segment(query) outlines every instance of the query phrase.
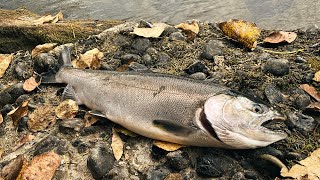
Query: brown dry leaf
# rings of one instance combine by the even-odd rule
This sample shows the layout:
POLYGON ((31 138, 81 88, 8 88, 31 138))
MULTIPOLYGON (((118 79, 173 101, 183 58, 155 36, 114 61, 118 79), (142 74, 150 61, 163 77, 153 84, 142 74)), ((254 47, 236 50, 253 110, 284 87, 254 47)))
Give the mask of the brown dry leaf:
POLYGON ((1 177, 6 180, 16 179, 18 177, 19 173, 21 170, 23 166, 25 159, 23 156, 24 155, 19 155, 19 156, 12 160, 5 166, 0 170, 0 177, 1 177))
POLYGON ((112 137, 112 141, 111 145, 115 159, 118 161, 122 157, 123 153, 123 150, 124 144, 118 133, 113 129, 112 130, 113 134, 112 137))
POLYGON ((182 147, 186 147, 183 145, 177 144, 163 141, 155 140, 154 140, 153 144, 158 147, 166 151, 175 151, 181 148, 182 147))
POLYGON ((3 122, 3 117, 0 111, 0 124, 4 123, 3 122))
POLYGON ((313 102, 307 106, 308 109, 317 110, 315 111, 320 111, 320 102, 313 102))
POLYGON ((7 114, 13 121, 14 126, 17 127, 18 124, 20 119, 28 114, 29 110, 28 111, 28 106, 29 100, 26 100, 22 102, 22 104, 18 107, 14 109, 7 114))
POLYGON ((101 61, 104 56, 104 54, 96 48, 93 49, 88 51, 83 54, 81 54, 77 60, 72 61, 72 63, 73 67, 78 68, 84 69, 88 68, 93 69, 99 69, 101 66, 101 61))
POLYGON ((188 39, 193 39, 199 32, 199 26, 197 22, 193 21, 191 24, 185 23, 181 23, 175 26, 177 28, 182 29, 184 33, 188 36, 188 39))
POLYGON ((10 64, 13 59, 13 54, 0 54, 0 78, 2 78, 10 64))
POLYGON ((313 80, 317 82, 320 82, 320 71, 319 71, 315 73, 313 80))
POLYGON ((45 43, 47 44, 38 45, 32 50, 31 54, 32 58, 33 58, 40 54, 41 53, 48 52, 53 49, 57 46, 57 43, 45 43))
POLYGON ((54 16, 50 15, 47 15, 40 18, 36 20, 34 20, 32 24, 37 25, 38 25, 46 23, 56 23, 61 20, 63 20, 63 15, 61 11, 58 12, 60 13, 56 13, 58 14, 54 16))
POLYGON ((301 87, 300 88, 306 92, 315 99, 319 102, 320 102, 320 94, 317 90, 317 89, 312 86, 311 86, 307 84, 303 84, 299 86, 301 87))
POLYGON ((29 115, 29 119, 27 122, 28 127, 30 131, 35 132, 43 130, 54 125, 56 122, 55 114, 54 109, 55 108, 50 105, 43 105, 38 107, 29 115))
POLYGON ((66 99, 57 106, 55 110, 56 116, 60 119, 64 120, 65 119, 70 119, 75 117, 79 109, 78 105, 77 104, 74 100, 68 99, 66 99))
POLYGON ((114 128, 115 131, 131 137, 137 137, 137 134, 133 133, 135 132, 130 131, 127 129, 121 126, 117 127, 114 128))
POLYGON ((218 24, 219 28, 221 29, 224 34, 233 39, 238 41, 248 48, 252 50, 256 49, 257 43, 257 39, 259 38, 261 30, 257 27, 255 23, 244 21, 243 20, 231 19, 231 20, 224 22, 218 24))
POLYGON ((183 180, 183 178, 181 174, 179 173, 170 173, 169 176, 168 174, 164 180, 183 180))
POLYGON ((28 92, 30 92, 37 88, 41 83, 41 79, 39 82, 36 82, 36 79, 33 77, 31 77, 25 81, 23 85, 23 89, 28 92))
POLYGON ((29 164, 24 168, 22 173, 21 174, 21 179, 25 180, 29 179, 36 180, 51 180, 53 177, 56 170, 60 165, 61 159, 59 155, 53 152, 48 152, 37 156, 33 158, 29 164))
POLYGON ((168 25, 164 23, 154 23, 152 27, 150 28, 137 28, 139 27, 134 28, 134 29, 132 33, 133 34, 147 38, 156 38, 160 37, 160 36, 168 25))
POLYGON ((26 143, 31 141, 35 136, 34 136, 30 134, 26 135, 24 135, 19 141, 14 148, 15 150, 19 148, 26 143))
POLYGON ((297 34, 293 32, 277 31, 275 32, 274 32, 269 35, 264 40, 264 42, 271 43, 278 43, 285 42, 290 43, 294 41, 296 39, 297 35, 297 34))
POLYGON ((89 127, 93 124, 97 122, 99 119, 99 117, 89 114, 91 113, 86 112, 85 117, 84 115, 85 123, 84 128, 89 127))
POLYGON ((310 156, 303 160, 299 161, 299 163, 295 165, 288 171, 285 168, 281 169, 281 176, 286 177, 288 177, 300 180, 305 179, 316 180, 320 179, 320 148, 318 148, 318 149, 313 152, 312 152, 310 156))

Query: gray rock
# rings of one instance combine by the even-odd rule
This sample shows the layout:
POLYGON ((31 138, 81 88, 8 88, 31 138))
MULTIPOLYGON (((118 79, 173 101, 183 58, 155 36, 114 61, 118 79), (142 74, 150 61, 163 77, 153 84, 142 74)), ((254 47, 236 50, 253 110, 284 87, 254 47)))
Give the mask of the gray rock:
POLYGON ((295 112, 293 113, 287 113, 288 118, 289 120, 289 124, 287 125, 296 128, 301 131, 299 132, 306 133, 311 132, 315 128, 316 124, 315 120, 310 116, 305 115, 299 112, 295 112))
POLYGON ((58 66, 58 61, 53 56, 48 54, 49 53, 41 53, 35 58, 34 63, 34 68, 38 73, 47 72, 51 70, 55 69, 56 66, 58 66))
POLYGON ((101 144, 98 145, 92 149, 90 154, 87 160, 87 166, 91 173, 94 179, 102 179, 112 168, 115 161, 115 159, 112 153, 109 149, 107 149, 105 145, 101 144))
POLYGON ((144 54, 144 53, 151 44, 150 40, 146 38, 138 38, 134 40, 131 46, 132 46, 132 48, 134 52, 135 53, 140 54, 144 54))
POLYGON ((167 63, 169 61, 170 57, 169 55, 163 52, 160 52, 158 56, 158 59, 159 63, 167 63))
POLYGON ((208 73, 208 69, 202 62, 198 61, 194 63, 189 66, 185 71, 185 72, 189 74, 193 74, 197 72, 202 72, 207 74, 208 73))
POLYGON ((78 153, 80 153, 80 154, 88 152, 89 148, 90 150, 91 145, 88 143, 84 142, 80 142, 78 146, 77 147, 78 153))
POLYGON ((68 134, 73 134, 77 132, 79 132, 84 128, 85 124, 85 120, 83 119, 78 118, 74 118, 72 119, 67 119, 60 122, 59 126, 59 130, 61 133, 68 134))
POLYGON ((294 105, 297 109, 301 109, 304 110, 311 102, 310 96, 303 91, 303 90, 299 88, 296 88, 290 91, 290 95, 292 98, 292 100, 294 105))
POLYGON ((145 65, 137 63, 138 62, 132 62, 129 64, 129 68, 134 71, 145 71, 149 69, 145 66, 145 65))
POLYGON ((148 54, 144 54, 146 55, 143 55, 141 62, 142 63, 148 66, 149 65, 153 64, 152 61, 152 59, 150 55, 148 54))
POLYGON ((283 95, 278 89, 275 85, 271 84, 270 84, 266 86, 265 91, 264 91, 266 96, 270 103, 270 104, 274 105, 280 103, 284 101, 284 97, 283 95))
POLYGON ((269 59, 270 58, 270 54, 268 53, 261 53, 263 54, 259 55, 258 60, 264 61, 265 60, 269 59))
POLYGON ((269 59, 268 59, 263 67, 264 72, 268 72, 272 74, 277 76, 281 76, 285 75, 289 73, 289 61, 286 59, 279 59, 271 58, 269 59))
POLYGON ((14 72, 15 70, 15 75, 19 78, 23 79, 27 77, 27 67, 25 62, 19 62, 19 63, 15 65, 14 72))
POLYGON ((23 104, 21 103, 29 98, 29 95, 25 94, 24 94, 20 96, 16 99, 15 103, 19 105, 19 104, 23 104))
POLYGON ((151 172, 147 179, 157 180, 161 180, 165 179, 165 178, 169 173, 170 175, 170 170, 163 168, 158 168, 160 169, 152 170, 151 172))
POLYGON ((54 151, 61 155, 67 152, 68 148, 67 146, 67 142, 65 140, 61 140, 57 137, 56 136, 52 136, 50 135, 39 143, 35 148, 34 153, 35 156, 41 154, 46 153, 44 152, 54 151))
POLYGON ((1 92, 4 88, 5 89, 6 86, 4 84, 0 83, 0 90, 1 92))
POLYGON ((1 107, 7 104, 11 104, 14 103, 17 98, 25 93, 25 91, 23 89, 23 83, 17 83, 5 89, 0 92, 0 99, 1 99, 0 103, 0 107, 1 107))
POLYGON ((171 152, 166 155, 167 159, 167 162, 172 169, 178 171, 180 171, 188 167, 190 163, 190 160, 187 153, 183 152, 179 150, 171 152))
POLYGON ((20 132, 28 130, 28 128, 27 121, 30 119, 28 118, 30 117, 27 116, 23 117, 19 120, 17 128, 17 131, 20 132))
POLYGON ((171 34, 170 33, 169 39, 173 41, 180 40, 181 41, 185 41, 187 38, 180 32, 175 32, 171 34))
POLYGON ((191 74, 190 77, 191 78, 199 80, 203 80, 206 79, 206 74, 205 74, 202 72, 198 72, 191 74))
POLYGON ((307 60, 306 60, 300 56, 297 56, 296 60, 295 58, 295 62, 300 63, 307 63, 307 60))
POLYGON ((206 154, 202 155, 197 158, 196 167, 196 171, 198 175, 208 177, 215 177, 215 178, 223 176, 231 176, 242 169, 238 162, 230 157, 224 156, 220 154, 206 154))
POLYGON ((244 180, 248 179, 245 177, 245 173, 243 172, 238 172, 234 174, 231 178, 231 179, 236 180, 244 180))
POLYGON ((151 56, 157 56, 158 55, 158 51, 154 48, 151 47, 147 49, 146 52, 148 54, 151 56))
POLYGON ((133 54, 125 54, 127 55, 123 55, 121 58, 121 63, 124 64, 128 64, 130 62, 135 61, 137 61, 135 62, 140 61, 141 57, 139 55, 133 54))
POLYGON ((201 54, 201 58, 202 57, 209 60, 213 60, 214 56, 219 55, 217 56, 222 56, 223 54, 222 50, 221 49, 225 46, 222 41, 216 40, 211 40, 205 45, 204 50, 205 51, 201 54))

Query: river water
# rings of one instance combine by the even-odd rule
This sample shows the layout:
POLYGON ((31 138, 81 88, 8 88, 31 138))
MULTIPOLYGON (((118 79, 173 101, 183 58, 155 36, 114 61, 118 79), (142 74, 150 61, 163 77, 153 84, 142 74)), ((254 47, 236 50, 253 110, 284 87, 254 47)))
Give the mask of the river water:
POLYGON ((142 19, 152 21, 161 21, 175 24, 186 20, 195 19, 203 21, 216 22, 225 21, 231 18, 242 19, 254 22, 260 27, 268 29, 281 29, 286 30, 306 27, 310 27, 315 25, 320 26, 320 0, 160 0, 71 0, 0 0, 0 8, 10 9, 25 8, 37 13, 42 14, 48 13, 52 14, 61 10, 66 18, 104 19, 133 20, 142 19))

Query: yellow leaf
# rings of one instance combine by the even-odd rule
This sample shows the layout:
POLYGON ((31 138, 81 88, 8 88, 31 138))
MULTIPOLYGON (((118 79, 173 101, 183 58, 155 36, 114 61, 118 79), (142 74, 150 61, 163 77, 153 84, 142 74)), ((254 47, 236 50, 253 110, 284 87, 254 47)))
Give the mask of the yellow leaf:
POLYGON ((231 19, 231 20, 224 22, 218 24, 219 27, 225 35, 237 41, 238 41, 248 48, 252 50, 256 49, 257 43, 257 39, 259 38, 261 30, 255 25, 255 23, 244 21, 243 20, 231 19))
POLYGON ((175 151, 181 148, 182 147, 186 147, 183 145, 173 143, 167 142, 156 140, 152 143, 156 146, 164 150, 169 151, 175 151))
POLYGON ((144 37, 149 38, 158 38, 163 32, 168 25, 164 23, 154 23, 152 27, 150 28, 134 28, 134 31, 131 33, 133 34, 144 37))
POLYGON ((53 49, 57 46, 57 43, 45 43, 47 44, 38 45, 32 50, 31 54, 32 58, 33 58, 40 54, 40 53, 47 52, 53 49))
POLYGON ((277 43, 286 42, 290 43, 294 41, 296 39, 297 35, 297 34, 293 32, 277 31, 278 32, 274 32, 269 35, 264 40, 264 42, 273 43, 277 43))
POLYGON ((136 134, 131 131, 130 131, 127 129, 123 127, 116 127, 113 129, 117 132, 119 132, 125 135, 132 137, 137 137, 137 134, 136 134))
POLYGON ((68 99, 66 99, 57 106, 59 107, 56 107, 55 112, 56 116, 60 119, 64 120, 65 119, 70 119, 75 117, 79 109, 78 105, 77 104, 74 100, 68 99))
POLYGON ((14 109, 7 114, 13 121, 14 126, 16 127, 18 124, 20 119, 28 114, 29 110, 28 111, 28 106, 29 100, 24 100, 26 101, 23 101, 21 105, 18 108, 14 109))
POLYGON ((63 15, 61 11, 58 13, 56 13, 58 14, 54 16, 50 15, 47 15, 40 18, 36 20, 34 20, 32 24, 37 25, 38 25, 46 23, 55 23, 61 20, 63 20, 63 15))
POLYGON ((9 66, 13 58, 13 54, 0 54, 0 78, 2 78, 5 73, 5 72, 9 66))
POLYGON ((55 112, 54 114, 54 109, 52 106, 48 105, 38 106, 29 116, 29 120, 27 122, 28 127, 30 131, 35 132, 40 131, 52 126, 56 123, 55 112))
POLYGON ((72 61, 72 63, 73 67, 78 68, 84 69, 86 68, 95 69, 99 69, 101 66, 101 61, 104 55, 102 52, 101 52, 96 48, 93 49, 88 51, 84 54, 81 54, 77 60, 72 61))
POLYGON ((111 145, 115 159, 118 161, 122 157, 123 153, 123 148, 124 144, 122 140, 118 134, 113 128, 112 130, 113 134, 112 139, 112 143, 111 145))
POLYGON ((25 81, 23 85, 23 89, 28 92, 30 92, 34 90, 36 88, 41 84, 41 81, 37 82, 36 83, 36 79, 33 77, 31 77, 25 81))
POLYGON ((320 71, 319 71, 315 73, 313 80, 317 82, 320 82, 320 71))
POLYGON ((320 148, 318 148, 318 149, 311 153, 311 155, 305 159, 300 161, 299 163, 295 165, 288 171, 284 169, 281 169, 281 176, 286 177, 288 177, 300 180, 305 179, 316 180, 320 179, 320 148))

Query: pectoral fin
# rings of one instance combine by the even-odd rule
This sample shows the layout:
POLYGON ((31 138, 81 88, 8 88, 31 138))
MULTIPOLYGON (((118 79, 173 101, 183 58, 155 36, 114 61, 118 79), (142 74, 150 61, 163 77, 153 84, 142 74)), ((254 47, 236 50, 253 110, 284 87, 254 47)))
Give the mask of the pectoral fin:
POLYGON ((153 120, 153 125, 164 131, 166 131, 175 135, 180 136, 188 136, 191 132, 192 134, 193 129, 190 127, 189 127, 176 123, 166 120, 153 120))
POLYGON ((65 88, 63 92, 62 97, 63 100, 67 99, 71 99, 77 102, 78 106, 79 105, 83 104, 78 97, 75 92, 75 91, 72 86, 68 84, 65 88))

